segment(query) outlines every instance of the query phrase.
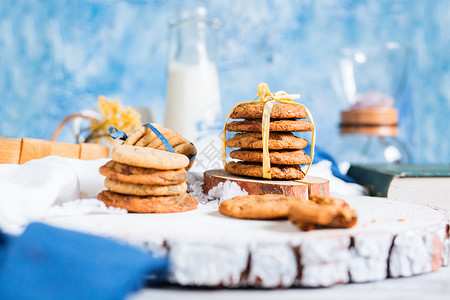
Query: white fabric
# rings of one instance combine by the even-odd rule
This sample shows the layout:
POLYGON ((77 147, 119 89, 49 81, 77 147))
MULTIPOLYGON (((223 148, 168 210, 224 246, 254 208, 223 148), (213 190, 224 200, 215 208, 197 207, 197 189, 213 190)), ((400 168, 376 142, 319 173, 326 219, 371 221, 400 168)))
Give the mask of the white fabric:
POLYGON ((100 191, 104 189, 104 177, 99 174, 98 170, 100 166, 106 163, 109 159, 84 160, 65 158, 54 156, 49 156, 44 158, 30 161, 22 165, 0 164, 0 229, 5 232, 13 234, 19 234, 29 222, 38 221, 47 215, 67 214, 70 209, 70 214, 78 214, 75 212, 123 212, 123 210, 109 209, 101 202, 95 199, 85 199, 89 198, 95 198, 100 191), (68 205, 69 201, 73 203, 68 205))
POLYGON ((354 183, 349 183, 344 181, 339 178, 335 177, 332 173, 331 168, 332 163, 327 160, 323 160, 313 165, 312 164, 307 176, 311 176, 320 177, 329 180, 330 195, 339 195, 343 196, 348 195, 354 195, 359 196, 364 195, 368 195, 367 190, 362 186, 358 184, 354 183))
MULTIPOLYGON (((0 230, 13 234, 20 234, 28 223, 41 220, 46 217, 77 215, 96 213, 126 213, 126 210, 106 207, 104 203, 96 199, 98 193, 104 189, 104 177, 98 171, 99 167, 105 164, 110 159, 84 160, 65 158, 54 156, 49 156, 44 158, 30 161, 22 165, 6 164, 0 164, 0 230)), ((201 202, 205 204, 228 199, 238 195, 247 194, 240 187, 229 182, 216 187, 207 195, 203 195, 201 187, 203 183, 202 172, 190 172, 188 181, 189 191, 201 202)), ((330 180, 330 193, 344 195, 362 195, 366 192, 360 185, 347 183, 333 176, 331 172, 331 161, 322 161, 312 166, 308 175, 321 177, 330 180)))

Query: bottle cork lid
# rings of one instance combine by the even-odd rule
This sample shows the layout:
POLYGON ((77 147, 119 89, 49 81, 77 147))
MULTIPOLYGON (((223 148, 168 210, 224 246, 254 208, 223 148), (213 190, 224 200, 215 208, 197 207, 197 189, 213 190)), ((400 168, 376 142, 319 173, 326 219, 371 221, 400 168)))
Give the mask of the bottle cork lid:
POLYGON ((365 108, 345 110, 341 112, 340 134, 359 134, 385 136, 396 136, 397 134, 398 113, 396 109, 391 107, 374 107, 370 108, 365 108))

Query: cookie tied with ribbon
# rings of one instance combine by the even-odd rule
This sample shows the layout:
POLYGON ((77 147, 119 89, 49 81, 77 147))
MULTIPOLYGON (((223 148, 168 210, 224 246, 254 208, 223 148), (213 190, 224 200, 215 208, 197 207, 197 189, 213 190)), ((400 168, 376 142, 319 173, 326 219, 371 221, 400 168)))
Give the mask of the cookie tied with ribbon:
POLYGON ((124 145, 129 145, 141 147, 147 147, 185 155, 189 158, 190 163, 186 169, 189 170, 194 162, 197 152, 196 148, 192 143, 185 139, 182 135, 160 125, 155 123, 146 124, 139 127, 128 136, 122 132, 118 132, 113 129, 111 133, 112 137, 124 139, 124 145))
POLYGON ((232 174, 270 179, 303 179, 309 171, 314 157, 315 135, 315 127, 311 113, 305 105, 293 101, 300 98, 300 94, 288 94, 283 91, 272 93, 266 83, 259 83, 257 96, 260 100, 244 102, 235 105, 228 115, 223 130, 222 160, 225 170, 232 174), (308 132, 312 130, 311 141, 311 152, 309 157, 302 149, 307 146, 308 141, 293 134, 293 132, 308 132), (230 157, 239 161, 228 161, 226 147, 235 148, 241 148, 231 152, 230 157), (234 136, 227 140, 227 132, 237 132, 234 136), (300 165, 308 165, 306 171, 301 170, 300 165), (230 119, 244 119, 228 123, 230 119), (308 118, 309 120, 298 120, 308 118))

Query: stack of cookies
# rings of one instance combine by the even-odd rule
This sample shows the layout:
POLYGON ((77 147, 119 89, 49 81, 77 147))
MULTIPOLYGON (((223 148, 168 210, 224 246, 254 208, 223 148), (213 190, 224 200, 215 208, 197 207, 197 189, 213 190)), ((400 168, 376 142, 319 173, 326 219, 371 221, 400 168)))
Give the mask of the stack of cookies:
POLYGON ((187 187, 186 181, 187 177, 185 168, 189 165, 189 159, 184 155, 164 151, 151 148, 126 145, 119 145, 112 150, 111 156, 112 160, 108 162, 98 170, 102 175, 106 176, 105 183, 106 190, 99 193, 98 199, 102 201, 108 206, 123 208, 130 212, 149 213, 168 213, 188 211, 197 208, 198 202, 196 198, 186 193, 187 187))
MULTIPOLYGON (((297 120, 306 118, 307 114, 303 105, 287 104, 275 104, 272 109, 270 117, 269 136, 268 147, 271 166, 270 171, 272 178, 281 179, 303 179, 305 175, 300 166, 311 162, 311 158, 302 149, 306 147, 308 143, 305 139, 295 136, 292 132, 302 132, 311 131, 315 128, 311 122, 303 120, 297 120)), ((231 114, 229 118, 236 119, 245 119, 241 121, 233 121, 226 125, 226 130, 230 132, 238 132, 231 138, 226 141, 226 147, 241 148, 231 152, 230 157, 241 161, 226 163, 225 170, 232 174, 255 177, 263 177, 262 165, 263 157, 262 124, 262 119, 264 107, 263 103, 244 103, 237 106, 231 114)))
MULTIPOLYGON (((155 123, 149 124, 150 125, 157 129, 167 140, 173 148, 174 152, 177 153, 186 155, 189 158, 190 162, 186 169, 189 170, 193 163, 197 152, 195 146, 190 142, 184 138, 181 134, 174 132, 167 128, 155 123)), ((161 150, 166 150, 165 146, 160 138, 146 125, 142 125, 133 132, 128 136, 124 143, 126 145, 132 145, 142 147, 147 147, 156 149, 161 150)))

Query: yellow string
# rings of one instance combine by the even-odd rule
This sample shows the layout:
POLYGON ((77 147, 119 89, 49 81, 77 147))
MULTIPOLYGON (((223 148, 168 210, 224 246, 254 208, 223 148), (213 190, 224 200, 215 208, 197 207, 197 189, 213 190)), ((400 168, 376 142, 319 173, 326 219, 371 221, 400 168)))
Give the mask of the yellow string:
POLYGON ((304 104, 294 102, 293 100, 301 98, 299 94, 288 94, 282 90, 275 93, 271 93, 269 88, 266 83, 261 82, 258 86, 257 96, 259 97, 259 101, 249 101, 236 104, 228 114, 223 128, 222 147, 222 158, 224 169, 226 165, 226 126, 231 115, 237 106, 248 103, 264 103, 264 109, 262 119, 262 130, 263 152, 263 178, 271 179, 270 166, 270 160, 268 143, 269 139, 270 123, 270 116, 272 108, 275 103, 301 105, 305 108, 306 113, 313 126, 311 146, 311 160, 305 173, 306 176, 312 164, 314 158, 315 142, 315 133, 316 129, 314 121, 310 112, 304 104))
POLYGON ((263 178, 269 179, 273 178, 271 177, 270 168, 270 163, 269 148, 268 144, 269 140, 270 124, 270 116, 272 108, 274 104, 275 100, 268 100, 270 101, 266 101, 264 105, 264 109, 262 119, 262 130, 263 152, 263 178))

